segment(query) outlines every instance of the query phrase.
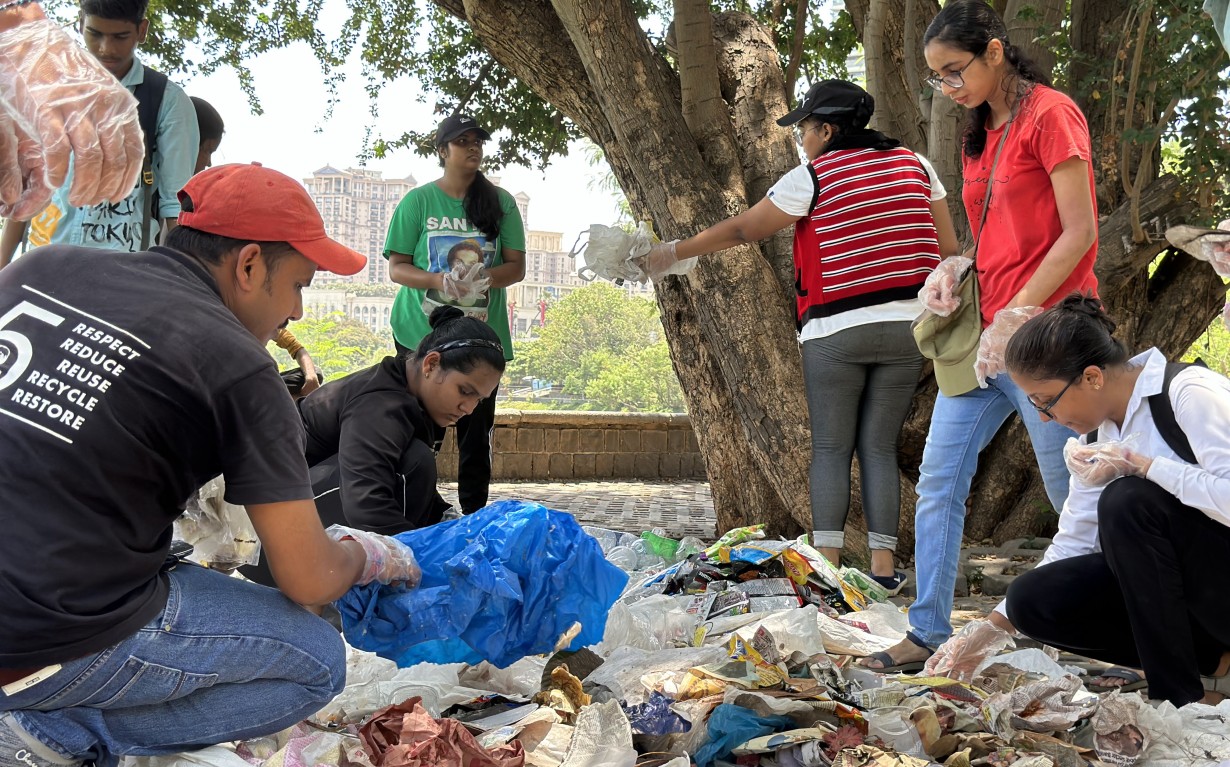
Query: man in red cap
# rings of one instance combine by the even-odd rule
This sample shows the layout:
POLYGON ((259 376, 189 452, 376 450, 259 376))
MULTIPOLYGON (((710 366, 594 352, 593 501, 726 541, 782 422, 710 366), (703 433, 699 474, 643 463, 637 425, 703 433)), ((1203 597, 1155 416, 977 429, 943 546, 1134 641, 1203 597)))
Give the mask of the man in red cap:
POLYGON ((302 315, 301 292, 319 268, 350 275, 363 268, 366 258, 327 238, 321 218, 302 185, 281 173, 254 164, 219 166, 195 176, 179 194, 183 213, 166 246, 131 255, 52 245, 0 272, 0 643, 0 767, 93 763, 113 767, 121 756, 171 753, 279 731, 317 710, 343 688, 345 648, 335 629, 304 607, 329 603, 358 582, 418 582, 419 571, 410 550, 392 538, 341 528, 322 529, 313 501, 299 418, 265 345, 279 327, 302 315), (246 506, 279 586, 277 591, 167 558, 173 522, 197 487, 222 473, 228 502, 246 506))

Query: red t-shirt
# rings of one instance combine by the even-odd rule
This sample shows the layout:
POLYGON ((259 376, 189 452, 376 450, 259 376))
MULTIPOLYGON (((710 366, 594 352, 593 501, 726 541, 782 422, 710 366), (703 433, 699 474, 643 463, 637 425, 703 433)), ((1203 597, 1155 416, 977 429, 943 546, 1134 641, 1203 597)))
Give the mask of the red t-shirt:
MULTIPOLYGON (((1001 152, 996 170, 996 187, 986 216, 985 233, 979 240, 977 258, 984 326, 989 325, 996 312, 1005 307, 1030 279, 1062 231, 1050 175, 1057 165, 1076 156, 1089 164, 1089 192, 1096 212, 1090 133, 1084 115, 1066 94, 1038 84, 1023 101, 1001 152)), ((986 147, 978 159, 963 155, 963 198, 973 234, 977 238, 990 169, 1005 126, 987 132, 986 147)), ((1093 271, 1097 247, 1097 238, 1065 282, 1043 304, 1048 308, 1075 290, 1096 292, 1097 281, 1093 271)))

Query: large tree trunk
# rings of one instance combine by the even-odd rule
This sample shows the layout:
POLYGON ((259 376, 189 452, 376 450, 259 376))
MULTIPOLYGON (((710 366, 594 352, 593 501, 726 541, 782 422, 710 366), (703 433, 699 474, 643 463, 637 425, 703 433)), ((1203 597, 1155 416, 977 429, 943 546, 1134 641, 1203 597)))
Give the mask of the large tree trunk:
MULTIPOLYGON (((676 0, 675 38, 680 74, 676 75, 639 27, 629 0, 435 0, 436 4, 468 22, 489 52, 516 76, 571 119, 602 148, 636 215, 651 219, 664 238, 685 237, 745 208, 799 160, 786 132, 772 122, 788 108, 788 96, 771 37, 755 20, 738 12, 711 18, 706 0, 676 0)), ((793 534, 810 527, 807 482, 809 432, 794 325, 792 264, 789 232, 704 259, 689 277, 664 279, 657 292, 674 361, 707 464, 720 528, 765 521, 774 533, 793 534)), ((1191 342, 1218 309, 1220 285, 1207 266, 1169 255, 1150 278, 1145 265, 1162 251, 1155 230, 1189 214, 1174 178, 1143 183, 1135 207, 1099 167, 1102 232, 1098 269, 1106 302, 1126 320, 1121 333, 1131 347, 1156 344, 1172 355, 1191 342)), ((963 230, 957 138, 962 111, 919 84, 921 33, 939 5, 934 0, 846 0, 856 26, 868 42, 869 77, 883 127, 916 148, 927 150, 950 191, 949 203, 963 230)), ((971 538, 999 538, 1040 531, 1053 524, 1021 423, 1015 418, 996 438, 984 456, 971 498, 967 532, 971 538)), ((913 490, 936 389, 929 372, 925 374, 901 439, 904 500, 901 553, 912 550, 913 490)), ((1097 73, 1117 52, 1102 34, 1124 18, 1116 0, 1073 0, 1086 8, 1073 41, 1097 73)), ((1090 113, 1096 157, 1107 144, 1102 131, 1114 121, 1081 93, 1075 94, 1090 113)), ((861 534, 856 485, 851 530, 861 534)))

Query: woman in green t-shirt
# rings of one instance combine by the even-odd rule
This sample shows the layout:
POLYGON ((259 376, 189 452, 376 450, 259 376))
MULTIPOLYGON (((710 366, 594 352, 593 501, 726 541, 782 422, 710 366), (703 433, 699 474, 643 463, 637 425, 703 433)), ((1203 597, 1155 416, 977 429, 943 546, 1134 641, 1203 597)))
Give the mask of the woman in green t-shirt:
MULTIPOLYGON (((402 286, 396 297, 390 319, 398 353, 415 348, 430 331, 428 316, 437 306, 452 305, 490 325, 499 337, 508 360, 513 359, 505 288, 524 279, 525 229, 515 200, 507 191, 492 184, 480 171, 484 145, 491 135, 467 114, 447 117, 437 128, 435 143, 444 175, 432 182, 411 190, 399 203, 390 223, 384 254, 389 261, 391 279, 402 286)), ((491 442, 496 396, 493 392, 474 412, 456 423, 458 450, 458 498, 463 513, 471 513, 486 505, 491 474, 491 442)))

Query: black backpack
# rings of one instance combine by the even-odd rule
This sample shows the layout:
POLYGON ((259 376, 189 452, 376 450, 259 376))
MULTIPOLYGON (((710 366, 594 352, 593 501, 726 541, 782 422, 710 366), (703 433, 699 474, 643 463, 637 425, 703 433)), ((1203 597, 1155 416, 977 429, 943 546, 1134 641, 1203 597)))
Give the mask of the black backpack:
POLYGON ((156 216, 159 199, 158 191, 154 188, 155 180, 151 162, 157 146, 157 122, 168 80, 166 75, 145 65, 143 81, 134 87, 134 95, 138 102, 138 116, 140 125, 144 134, 145 151, 140 182, 143 192, 143 218, 140 251, 149 250, 149 229, 151 220, 156 216))
MULTIPOLYGON (((1176 420, 1169 394, 1171 384, 1175 376, 1190 366, 1208 367, 1200 358, 1190 363, 1181 363, 1167 362, 1165 370, 1162 391, 1147 398, 1153 420, 1159 432, 1168 446, 1183 460, 1191 464, 1197 464, 1197 459, 1184 432, 1176 420)), ((1099 430, 1095 429, 1087 435, 1089 443, 1097 442, 1099 430)))

